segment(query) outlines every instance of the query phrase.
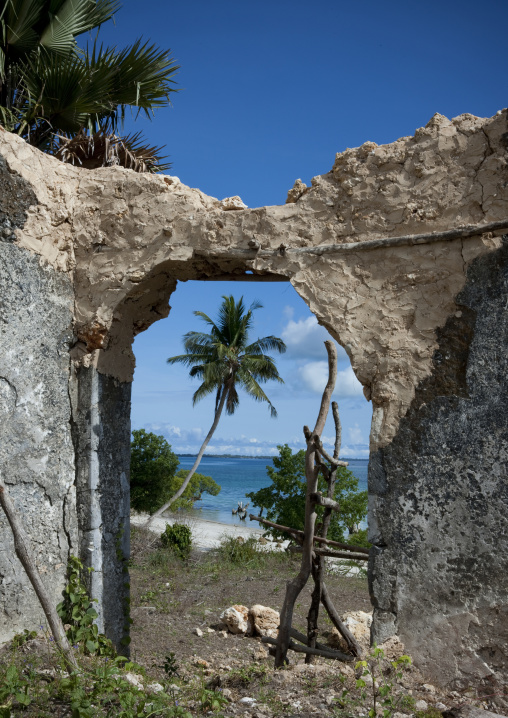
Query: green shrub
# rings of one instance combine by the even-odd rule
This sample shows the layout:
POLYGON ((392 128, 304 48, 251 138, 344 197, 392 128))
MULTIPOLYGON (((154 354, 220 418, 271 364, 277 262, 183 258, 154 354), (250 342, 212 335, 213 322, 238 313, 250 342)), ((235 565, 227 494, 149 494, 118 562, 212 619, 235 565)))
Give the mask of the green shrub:
POLYGON ((135 510, 153 513, 169 499, 174 493, 172 483, 179 464, 178 458, 164 438, 141 429, 132 431, 130 478, 131 505, 135 510))
POLYGON ((351 534, 347 536, 346 541, 349 545, 361 546, 367 548, 372 547, 367 538, 368 534, 368 529, 360 529, 357 533, 351 534))
POLYGON ((257 562, 261 559, 265 558, 265 553, 260 550, 258 542, 253 536, 243 541, 238 539, 242 537, 223 536, 219 546, 217 552, 222 562, 226 562, 236 565, 245 565, 253 562, 257 562))
POLYGON ((184 559, 188 558, 191 549, 192 539, 192 534, 191 530, 187 525, 175 523, 172 526, 167 523, 165 531, 161 535, 161 541, 164 547, 172 549, 180 558, 184 559))

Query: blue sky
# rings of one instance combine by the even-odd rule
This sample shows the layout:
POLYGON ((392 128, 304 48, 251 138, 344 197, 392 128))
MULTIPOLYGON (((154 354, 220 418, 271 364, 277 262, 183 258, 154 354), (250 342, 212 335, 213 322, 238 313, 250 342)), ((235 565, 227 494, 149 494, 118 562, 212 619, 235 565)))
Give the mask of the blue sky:
MULTIPOLYGON (((296 178, 309 183, 312 176, 330 171, 336 153, 370 140, 382 144, 413 133, 436 112, 452 117, 465 112, 487 117, 506 106, 506 64, 504 35, 508 19, 508 4, 497 1, 474 2, 367 2, 263 0, 238 2, 223 0, 150 1, 143 4, 126 0, 115 21, 102 28, 101 36, 105 44, 123 46, 142 36, 171 51, 181 68, 175 78, 181 91, 173 96, 173 106, 157 112, 152 121, 127 119, 127 130, 142 129, 151 144, 165 144, 173 166, 170 172, 187 184, 218 198, 239 194, 249 207, 283 203, 296 178)), ((213 405, 205 401, 192 409, 191 396, 196 387, 181 367, 168 367, 164 359, 181 351, 181 335, 201 326, 191 311, 202 308, 213 316, 223 294, 244 295, 246 301, 261 300, 265 307, 256 313, 255 336, 274 334, 287 340, 288 352, 278 363, 285 387, 266 386, 280 417, 272 421, 266 408, 244 397, 235 417, 222 419, 209 451, 256 454, 274 453, 279 442, 302 447, 302 426, 315 421, 323 372, 325 331, 317 326, 306 306, 289 284, 181 283, 171 299, 171 315, 137 337, 134 346, 137 362, 133 392, 132 427, 146 427, 166 435, 175 450, 196 452, 213 418, 213 405)), ((367 457, 371 411, 342 351, 339 372, 338 398, 343 426, 343 455, 367 457)), ((324 432, 331 437, 331 425, 324 432)))

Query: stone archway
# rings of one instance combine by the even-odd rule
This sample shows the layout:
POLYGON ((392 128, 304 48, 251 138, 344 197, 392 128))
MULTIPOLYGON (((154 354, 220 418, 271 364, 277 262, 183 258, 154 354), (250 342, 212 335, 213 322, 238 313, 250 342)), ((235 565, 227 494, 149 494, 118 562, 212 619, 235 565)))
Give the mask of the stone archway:
MULTIPOLYGON (((97 569, 92 588, 100 602, 102 627, 119 643, 124 632, 128 591, 123 558, 127 550, 129 410, 133 336, 169 312, 168 301, 178 279, 261 275, 269 279, 288 279, 328 331, 344 346, 373 409, 369 486, 372 551, 369 575, 375 612, 374 637, 378 642, 397 632, 424 671, 436 682, 489 675, 507 655, 505 579, 498 545, 506 515, 506 417, 500 403, 506 395, 506 315, 505 311, 506 250, 497 231, 508 224, 508 203, 504 187, 506 112, 486 121, 465 114, 451 121, 437 115, 413 136, 379 148, 371 142, 337 156, 332 172, 315 178, 310 189, 296 183, 286 206, 238 209, 182 185, 177 178, 139 175, 116 167, 89 172, 64 165, 35 151, 11 135, 0 133, 0 152, 6 160, 3 173, 4 273, 6 309, 21 327, 17 341, 29 346, 27 330, 37 343, 43 333, 47 362, 29 352, 32 376, 20 365, 2 369, 2 408, 18 431, 28 431, 22 409, 37 386, 58 409, 52 418, 42 399, 32 423, 50 434, 53 448, 64 460, 58 464, 50 451, 45 465, 35 433, 31 432, 25 459, 17 464, 8 450, 2 454, 6 475, 16 467, 18 479, 41 487, 53 510, 55 524, 39 522, 54 544, 55 591, 62 582, 62 557, 76 545, 97 569), (51 323, 42 311, 30 313, 36 297, 50 308, 51 323), (12 267, 20 278, 31 277, 31 290, 17 285, 12 267), (448 235, 445 231, 473 224, 477 228, 448 235), (34 483, 34 465, 42 478, 34 483)), ((31 615, 28 593, 16 615, 31 615)), ((3 356, 12 356, 10 338, 3 356)))

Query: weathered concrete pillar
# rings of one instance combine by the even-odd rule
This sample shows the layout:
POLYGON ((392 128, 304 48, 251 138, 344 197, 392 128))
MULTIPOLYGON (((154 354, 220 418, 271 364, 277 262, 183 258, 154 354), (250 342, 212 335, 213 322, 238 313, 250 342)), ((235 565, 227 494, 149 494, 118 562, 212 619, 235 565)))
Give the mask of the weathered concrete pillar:
POLYGON ((86 566, 93 568, 89 580, 90 595, 97 600, 99 630, 114 642, 120 652, 125 655, 128 651, 129 615, 129 579, 127 563, 129 556, 129 513, 130 405, 131 383, 123 383, 100 373, 93 367, 80 367, 72 379, 73 432, 76 454, 76 496, 79 536, 79 553, 86 566))
POLYGON ((369 529, 375 546, 371 564, 371 591, 375 606, 373 637, 378 643, 395 633, 401 637, 409 654, 416 656, 423 673, 440 685, 455 680, 459 688, 485 677, 506 674, 508 667, 508 573, 506 569, 508 497, 507 448, 508 416, 508 244, 495 252, 475 259, 469 268, 466 285, 457 298, 457 311, 438 332, 439 348, 434 352, 432 374, 418 385, 415 397, 392 442, 372 455, 369 470, 369 529))

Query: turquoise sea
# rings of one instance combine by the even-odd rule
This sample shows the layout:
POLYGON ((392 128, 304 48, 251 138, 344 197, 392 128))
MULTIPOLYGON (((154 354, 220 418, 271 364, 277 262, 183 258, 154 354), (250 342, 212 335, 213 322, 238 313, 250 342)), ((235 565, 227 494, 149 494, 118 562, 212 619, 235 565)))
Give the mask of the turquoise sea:
MULTIPOLYGON (((232 515, 232 509, 237 508, 239 501, 246 502, 246 493, 257 490, 270 484, 266 469, 267 465, 272 465, 271 459, 263 458, 217 457, 205 456, 199 465, 198 472, 212 477, 221 487, 220 493, 216 496, 204 494, 202 500, 196 503, 192 514, 200 518, 216 522, 232 524, 239 523, 251 525, 247 517, 246 522, 241 522, 236 515, 232 515)), ((368 460, 349 459, 349 469, 359 478, 359 490, 367 490, 367 476, 368 460)), ((191 468, 196 457, 186 456, 179 456, 180 468, 191 468)), ((256 508, 251 504, 247 512, 257 513, 256 508)))

